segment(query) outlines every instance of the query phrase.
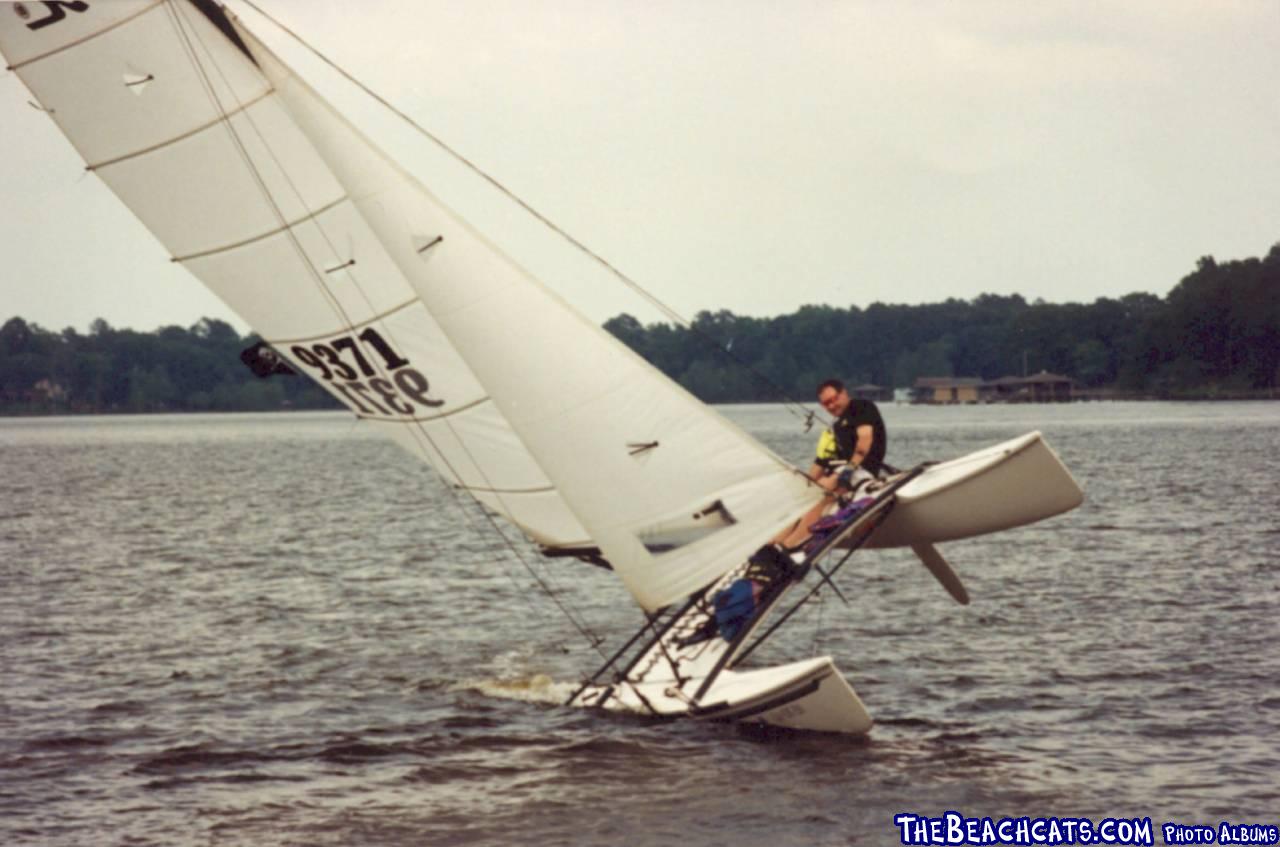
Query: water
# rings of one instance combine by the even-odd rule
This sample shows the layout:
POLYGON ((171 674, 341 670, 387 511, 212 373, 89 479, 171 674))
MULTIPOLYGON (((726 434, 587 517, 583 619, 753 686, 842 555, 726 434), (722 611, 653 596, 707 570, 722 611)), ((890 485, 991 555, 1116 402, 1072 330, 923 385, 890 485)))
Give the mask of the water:
MULTIPOLYGON (((1039 526, 946 546, 975 603, 957 607, 915 561, 895 551, 859 554, 840 576, 852 609, 829 595, 758 657, 771 662, 831 653, 879 722, 868 740, 752 732, 729 726, 600 714, 558 706, 597 658, 511 553, 430 475, 340 414, 0 420, 0 844, 313 845, 547 844, 897 844, 894 813, 1151 817, 1155 823, 1278 822, 1280 755, 1280 565, 1280 403, 928 408, 886 406, 891 462, 947 458, 1038 427, 1087 489, 1084 507, 1039 526)), ((619 640, 640 620, 611 574, 572 562, 528 559, 591 628, 619 640)), ((804 463, 813 440, 779 407, 728 407, 727 414, 791 459, 804 463)))

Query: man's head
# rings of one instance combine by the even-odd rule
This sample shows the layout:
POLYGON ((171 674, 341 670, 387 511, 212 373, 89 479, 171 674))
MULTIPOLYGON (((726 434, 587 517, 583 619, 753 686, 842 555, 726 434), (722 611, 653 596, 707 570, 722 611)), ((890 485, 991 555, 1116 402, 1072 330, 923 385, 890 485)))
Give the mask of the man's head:
POLYGON ((851 399, 843 383, 836 379, 830 379, 825 381, 819 386, 817 396, 819 401, 826 411, 834 416, 839 417, 845 413, 851 403, 851 399))

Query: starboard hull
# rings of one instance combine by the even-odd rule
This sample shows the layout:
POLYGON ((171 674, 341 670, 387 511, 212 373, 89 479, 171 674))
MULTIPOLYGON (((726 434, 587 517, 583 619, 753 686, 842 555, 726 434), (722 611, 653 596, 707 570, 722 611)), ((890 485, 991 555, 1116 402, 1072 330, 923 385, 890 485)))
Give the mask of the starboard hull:
POLYGON ((1082 503, 1084 493, 1053 450, 1036 431, 950 461, 934 465, 897 492, 897 503, 891 515, 867 542, 869 548, 886 548, 956 540, 1018 527, 1066 512, 1082 503))

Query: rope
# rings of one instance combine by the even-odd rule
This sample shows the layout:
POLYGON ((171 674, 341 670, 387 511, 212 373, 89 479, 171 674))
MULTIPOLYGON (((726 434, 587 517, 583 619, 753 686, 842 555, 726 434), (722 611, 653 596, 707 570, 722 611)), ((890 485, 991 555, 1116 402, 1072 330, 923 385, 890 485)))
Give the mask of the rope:
MULTIPOLYGON (((816 597, 816 602, 817 608, 813 640, 811 651, 812 655, 817 655, 820 651, 820 647, 825 633, 824 622, 824 614, 826 607, 826 596, 825 592, 819 592, 816 597)), ((834 583, 830 586, 834 589, 834 583)))

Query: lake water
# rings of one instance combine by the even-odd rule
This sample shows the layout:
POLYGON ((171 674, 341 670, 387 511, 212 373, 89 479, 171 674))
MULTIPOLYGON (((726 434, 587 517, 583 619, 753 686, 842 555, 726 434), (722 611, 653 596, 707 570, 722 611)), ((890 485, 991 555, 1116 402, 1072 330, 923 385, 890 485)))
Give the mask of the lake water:
MULTIPOLYGON (((1280 823, 1280 403, 1128 404, 1004 407, 884 407, 895 465, 947 458, 1039 428, 1087 490, 1081 509, 1032 527, 945 546, 974 600, 958 607, 914 560, 898 551, 858 553, 839 575, 851 608, 827 595, 752 660, 771 663, 830 653, 879 722, 867 739, 751 732, 728 725, 670 722, 568 709, 558 705, 599 658, 534 583, 526 566, 430 473, 341 414, 0 419, 0 843, 76 845, 414 845, 459 844, 799 845, 898 844, 895 813, 1153 818, 1153 823, 1280 823)), ((587 626, 617 642, 641 622, 612 574, 569 561, 547 562, 520 552, 587 626)), ((791 460, 805 464, 813 439, 780 407, 742 406, 723 411, 791 460)))

